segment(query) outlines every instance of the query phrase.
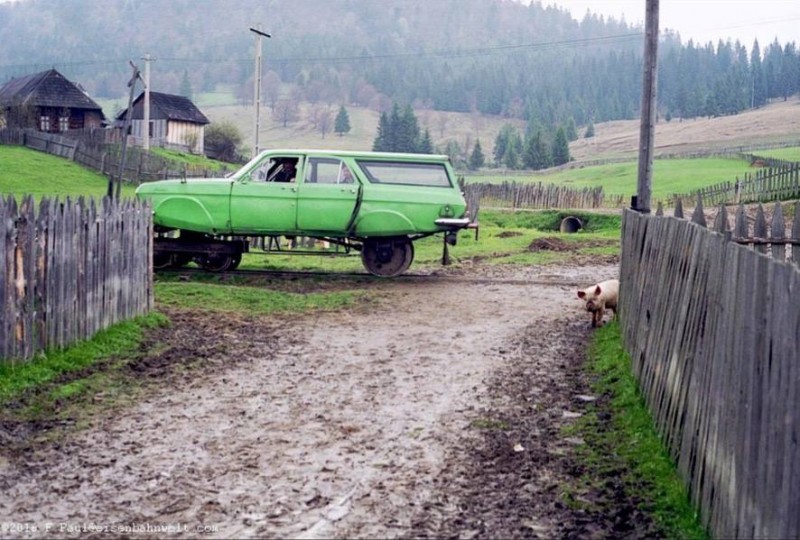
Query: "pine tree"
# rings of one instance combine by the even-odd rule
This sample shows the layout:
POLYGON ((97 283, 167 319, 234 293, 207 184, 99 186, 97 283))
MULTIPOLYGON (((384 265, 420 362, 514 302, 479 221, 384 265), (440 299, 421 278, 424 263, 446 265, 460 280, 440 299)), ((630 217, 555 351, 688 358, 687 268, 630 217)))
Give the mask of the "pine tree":
POLYGON ((377 135, 373 145, 373 150, 380 151, 413 153, 422 151, 420 146, 424 144, 426 148, 430 149, 428 153, 432 152, 432 144, 429 133, 427 142, 421 140, 418 122, 411 106, 406 106, 401 113, 400 106, 395 103, 390 114, 382 113, 379 122, 377 135))
POLYGON ((393 151, 413 153, 419 151, 420 139, 420 132, 417 119, 411 106, 407 105, 399 118, 399 123, 395 126, 396 144, 393 151))
POLYGON ((574 141, 578 139, 577 127, 573 116, 568 119, 566 130, 566 135, 569 142, 574 141))
POLYGON ((351 129, 348 113, 346 109, 342 104, 335 119, 334 130, 340 137, 349 132, 351 129))
POLYGON ((516 128, 509 124, 502 125, 502 127, 495 140, 494 150, 493 155, 496 166, 500 166, 504 161, 505 154, 509 145, 514 138, 514 134, 516 133, 516 128))
POLYGON ((389 151, 389 143, 390 145, 389 136, 389 119, 387 114, 383 112, 380 117, 376 136, 373 143, 373 151, 389 151))
POLYGON ((553 143, 552 157, 554 165, 558 166, 569 162, 571 158, 569 152, 568 142, 565 131, 563 127, 559 127, 554 138, 553 143))
POLYGON ((521 159, 520 152, 516 144, 515 145, 512 140, 510 145, 509 144, 503 157, 503 162, 505 166, 509 169, 519 169, 521 165, 521 159))
POLYGON ((477 138, 474 147, 469 159, 469 169, 474 170, 480 169, 485 164, 485 158, 481 147, 480 140, 477 138))
POLYGON ((423 136, 420 142, 418 150, 419 153, 428 154, 433 154, 434 152, 433 144, 429 130, 426 128, 423 136))
POLYGON ((541 131, 537 131, 536 134, 527 139, 523 156, 523 165, 529 169, 538 170, 552 166, 552 158, 546 141, 545 141, 541 131))
POLYGON ((595 130, 593 122, 590 120, 586 129, 585 133, 584 138, 590 138, 595 136, 595 130))

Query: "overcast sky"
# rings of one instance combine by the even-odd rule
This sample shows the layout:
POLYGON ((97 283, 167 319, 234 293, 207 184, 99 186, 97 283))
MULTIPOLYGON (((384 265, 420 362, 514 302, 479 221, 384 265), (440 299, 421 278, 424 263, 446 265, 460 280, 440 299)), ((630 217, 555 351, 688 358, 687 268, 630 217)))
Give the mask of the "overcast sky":
MULTIPOLYGON (((782 45, 788 42, 800 43, 800 0, 659 0, 659 28, 662 32, 667 28, 678 31, 684 44, 690 39, 702 45, 711 40, 715 46, 719 39, 739 39, 749 52, 756 37, 762 50, 776 38, 782 45)), ((542 0, 543 5, 558 5, 569 10, 576 19, 581 20, 588 9, 595 13, 620 19, 623 15, 627 22, 644 25, 646 0, 542 0)))

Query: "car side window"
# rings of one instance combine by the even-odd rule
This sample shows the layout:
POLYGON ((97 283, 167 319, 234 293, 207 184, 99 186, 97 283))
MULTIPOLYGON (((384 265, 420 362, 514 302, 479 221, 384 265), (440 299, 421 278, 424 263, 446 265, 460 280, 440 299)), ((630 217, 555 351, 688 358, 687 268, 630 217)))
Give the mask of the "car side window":
POLYGON ((270 172, 274 170, 277 165, 274 159, 271 159, 261 164, 255 169, 251 172, 251 180, 257 182, 266 182, 270 176, 270 172))
POLYGON ((315 184, 351 184, 354 182, 352 173, 347 166, 341 160, 333 158, 310 158, 307 165, 305 182, 315 184))
POLYGON ((342 162, 339 171, 337 182, 339 184, 353 184, 354 182, 352 173, 349 168, 346 164, 342 162))

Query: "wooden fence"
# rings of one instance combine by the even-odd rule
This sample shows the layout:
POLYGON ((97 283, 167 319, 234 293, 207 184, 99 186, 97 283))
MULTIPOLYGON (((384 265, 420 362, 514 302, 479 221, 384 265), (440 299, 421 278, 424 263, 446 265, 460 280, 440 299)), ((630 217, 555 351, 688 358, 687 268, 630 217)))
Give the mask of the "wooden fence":
POLYGON ((504 182, 500 184, 478 183, 464 184, 464 191, 466 199, 480 201, 481 206, 490 207, 537 209, 559 208, 568 209, 611 207, 621 207, 624 203, 624 196, 609 196, 604 194, 602 187, 586 188, 579 189, 560 186, 555 184, 531 183, 504 182))
POLYGON ((105 197, 98 205, 93 199, 61 202, 54 199, 43 199, 37 209, 31 197, 27 195, 19 206, 14 198, 0 198, 0 295, 1 300, 0 359, 11 361, 31 358, 39 352, 64 346, 89 338, 98 331, 120 321, 149 312, 153 303, 151 254, 152 246, 152 223, 149 205, 133 200, 115 202, 105 197))
MULTIPOLYGON (((2 129, 0 133, 0 144, 12 144, 24 146, 69 159, 109 177, 118 177, 121 160, 121 145, 117 143, 109 143, 112 130, 97 129, 67 132, 67 136, 41 132, 32 129, 16 130, 2 129)), ((123 181, 135 184, 150 181, 171 178, 202 177, 221 177, 235 169, 224 167, 219 170, 210 170, 203 167, 177 163, 160 157, 137 147, 128 146, 126 160, 122 173, 123 181)))
POLYGON ((701 197, 703 204, 707 206, 722 204, 762 202, 800 198, 800 163, 785 162, 781 165, 758 170, 753 173, 746 173, 744 178, 720 183, 687 193, 679 194, 673 194, 666 202, 670 204, 676 204, 680 200, 684 205, 701 197))
MULTIPOLYGON (((620 313, 624 341, 643 395, 665 443, 687 485, 691 498, 715 538, 800 538, 800 446, 797 441, 800 436, 800 269, 796 249, 791 261, 782 260, 787 239, 760 237, 764 231, 756 231, 746 246, 746 220, 741 216, 736 219, 738 232, 728 232, 728 216, 716 217, 718 232, 707 230, 701 204, 690 222, 676 217, 646 216, 627 210, 623 213, 620 313), (773 248, 771 256, 758 250, 769 245, 773 248)), ((800 243, 800 209, 795 205, 794 244, 800 243)), ((780 218, 773 218, 774 231, 785 230, 780 218)))

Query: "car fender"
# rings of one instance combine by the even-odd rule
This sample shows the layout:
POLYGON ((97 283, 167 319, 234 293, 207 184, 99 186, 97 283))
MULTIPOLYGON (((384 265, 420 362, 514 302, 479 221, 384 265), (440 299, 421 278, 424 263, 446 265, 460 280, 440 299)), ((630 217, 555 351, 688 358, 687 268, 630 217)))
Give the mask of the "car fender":
POLYGON ((215 229, 213 219, 208 211, 202 203, 194 197, 178 195, 176 196, 169 196, 158 202, 153 209, 154 223, 166 227, 212 233, 219 232, 215 229))
POLYGON ((360 213, 355 223, 355 231, 357 235, 373 235, 377 232, 379 236, 382 231, 394 231, 395 233, 404 232, 409 235, 418 231, 410 220, 403 214, 394 210, 377 210, 366 213, 360 213))

